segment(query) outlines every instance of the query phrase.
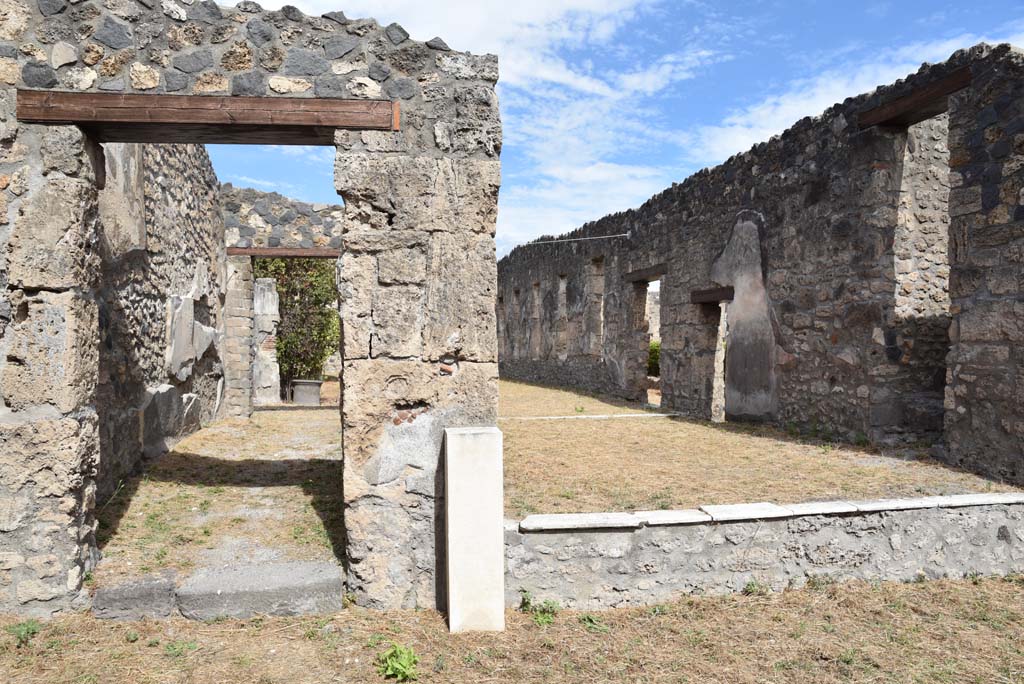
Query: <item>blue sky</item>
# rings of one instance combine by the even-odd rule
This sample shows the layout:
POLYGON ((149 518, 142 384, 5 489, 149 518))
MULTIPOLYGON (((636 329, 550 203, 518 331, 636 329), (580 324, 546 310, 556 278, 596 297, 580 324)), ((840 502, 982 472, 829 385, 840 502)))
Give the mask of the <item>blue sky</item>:
MULTIPOLYGON (((419 41, 440 35, 455 49, 499 54, 501 73, 499 86, 505 137, 497 238, 499 255, 536 236, 561 233, 611 212, 634 207, 667 186, 779 132, 803 116, 816 115, 835 102, 914 72, 922 62, 944 61, 954 50, 982 41, 1024 43, 1024 7, 1020 2, 986 1, 948 3, 903 1, 850 3, 822 2, 712 2, 665 0, 461 0, 450 2, 415 0, 316 0, 292 3, 312 14, 341 8, 350 17, 373 16, 384 24, 397 20, 419 41)), ((333 188, 333 147, 209 146, 220 180, 318 202, 339 202, 333 188)))

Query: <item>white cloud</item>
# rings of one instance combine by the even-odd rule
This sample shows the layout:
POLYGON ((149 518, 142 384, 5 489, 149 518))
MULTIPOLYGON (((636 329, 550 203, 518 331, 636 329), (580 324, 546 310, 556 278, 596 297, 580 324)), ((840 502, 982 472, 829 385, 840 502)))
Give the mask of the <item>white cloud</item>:
POLYGON ((919 42, 884 52, 870 61, 852 61, 827 69, 811 77, 790 82, 779 94, 769 96, 732 113, 718 124, 699 127, 689 138, 689 158, 701 164, 717 163, 781 132, 803 117, 819 115, 832 105, 854 95, 872 91, 880 85, 885 85, 916 71, 923 62, 944 62, 954 51, 982 42, 1024 44, 1024 32, 1014 32, 1007 35, 991 38, 970 34, 929 42, 919 42))
POLYGON ((230 180, 242 185, 268 191, 276 191, 284 193, 299 190, 298 186, 285 182, 274 180, 262 179, 244 175, 229 175, 230 180))

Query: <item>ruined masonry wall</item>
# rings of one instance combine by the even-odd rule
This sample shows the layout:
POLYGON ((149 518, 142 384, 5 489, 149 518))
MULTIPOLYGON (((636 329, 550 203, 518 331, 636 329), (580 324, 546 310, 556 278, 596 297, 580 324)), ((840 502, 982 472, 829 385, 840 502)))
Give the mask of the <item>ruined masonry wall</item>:
POLYGON ((690 594, 741 593, 751 580, 777 591, 805 585, 812 577, 822 581, 902 581, 1020 573, 1024 568, 1024 506, 1019 503, 834 515, 813 515, 773 520, 681 525, 654 525, 622 530, 592 529, 520 533, 517 522, 506 523, 506 604, 518 606, 520 588, 529 591, 536 601, 552 599, 566 607, 580 610, 655 604, 690 594))
POLYGON ((223 392, 221 353, 224 319, 225 259, 217 180, 204 147, 191 145, 134 145, 105 144, 106 182, 99 194, 101 233, 99 243, 104 269, 99 293, 100 335, 100 373, 96 405, 100 420, 100 465, 98 475, 98 498, 103 501, 139 464, 143 453, 150 458, 164 452, 177 439, 211 421, 217 415, 223 392))
POLYGON ((972 87, 951 97, 950 119, 951 197, 951 294, 954 323, 950 328, 945 423, 948 458, 952 463, 1002 479, 1024 483, 1024 52, 1008 49, 986 69, 976 69, 972 87))
MULTIPOLYGON (((975 144, 977 140, 948 127, 976 130, 953 111, 904 130, 879 127, 859 130, 857 115, 965 66, 979 73, 1019 58, 1008 47, 980 46, 954 54, 946 63, 923 66, 919 72, 870 94, 850 98, 814 118, 802 119, 784 133, 660 193, 637 209, 609 216, 563 236, 590 238, 630 233, 630 237, 517 247, 499 263, 500 362, 503 376, 642 399, 649 323, 637 314, 644 283, 661 277, 661 405, 697 418, 711 418, 719 307, 689 303, 691 291, 731 285, 737 293, 729 309, 729 342, 726 356, 725 411, 729 418, 762 420, 874 443, 940 439, 943 427, 943 388, 950 304, 946 293, 950 276, 948 234, 950 193, 948 137, 975 144), (559 278, 564 278, 565 302, 559 302, 559 278)), ((989 116, 994 129, 1020 116, 1008 108, 989 116)), ((1015 212, 1019 198, 1007 196, 1003 214, 1015 212)))
POLYGON ((221 194, 227 245, 237 247, 304 248, 324 247, 338 249, 342 244, 342 223, 344 215, 344 207, 340 205, 312 204, 289 198, 276 193, 263 192, 249 188, 237 188, 229 183, 221 186, 221 194))

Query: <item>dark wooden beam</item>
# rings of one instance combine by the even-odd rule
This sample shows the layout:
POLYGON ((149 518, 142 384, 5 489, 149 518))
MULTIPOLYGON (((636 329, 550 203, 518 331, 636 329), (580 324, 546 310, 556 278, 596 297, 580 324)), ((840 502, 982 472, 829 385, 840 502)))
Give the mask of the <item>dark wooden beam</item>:
POLYGON ((316 247, 312 248, 292 248, 252 247, 248 248, 238 247, 227 247, 227 256, 245 256, 263 258, 313 258, 336 259, 341 256, 341 249, 316 247))
POLYGON ((658 264, 658 265, 636 270, 628 273, 624 276, 624 281, 631 282, 645 281, 650 282, 662 278, 667 272, 667 264, 658 264))
POLYGON ((732 301, 734 297, 734 288, 730 286, 691 291, 690 299, 692 304, 716 304, 722 301, 732 301))
POLYGON ((948 96, 970 85, 972 78, 970 67, 964 67, 950 73, 946 76, 931 82, 904 96, 887 103, 860 113, 858 117, 858 125, 861 130, 877 125, 906 127, 948 111, 948 96))
POLYGON ((94 93, 18 90, 17 95, 17 119, 24 122, 79 124, 101 142, 122 142, 332 144, 334 129, 373 130, 399 130, 400 116, 397 102, 378 100, 352 100, 297 98, 94 93))

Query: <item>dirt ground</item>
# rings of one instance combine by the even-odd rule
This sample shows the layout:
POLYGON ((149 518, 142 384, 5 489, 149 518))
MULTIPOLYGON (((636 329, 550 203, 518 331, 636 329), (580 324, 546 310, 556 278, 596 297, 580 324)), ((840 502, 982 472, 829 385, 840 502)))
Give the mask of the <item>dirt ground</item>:
POLYGON ((504 434, 505 515, 518 518, 527 514, 691 508, 699 505, 770 501, 780 504, 833 499, 863 499, 1015 490, 1015 488, 945 466, 928 457, 925 447, 883 454, 873 450, 811 438, 795 438, 776 428, 744 424, 719 424, 675 418, 629 418, 590 421, 583 416, 644 413, 644 408, 619 401, 508 381, 500 381, 499 425, 504 434), (568 420, 522 420, 540 416, 571 416, 568 420))
POLYGON ((442 617, 433 611, 381 613, 352 608, 330 617, 262 618, 205 623, 176 620, 127 623, 95 620, 82 614, 49 621, 21 647, 16 646, 14 618, 0 618, 0 680, 14 684, 94 684, 104 682, 217 684, 383 682, 374 660, 394 642, 414 650, 419 683, 509 682, 610 683, 826 684, 855 682, 877 684, 1018 684, 1024 681, 1024 578, 903 583, 830 585, 762 596, 697 597, 650 608, 620 609, 597 613, 557 612, 551 625, 539 626, 523 613, 508 612, 508 630, 500 634, 449 635, 442 617))
POLYGON ((342 551, 340 419, 336 408, 309 409, 281 408, 257 411, 251 420, 224 420, 181 440, 173 451, 155 460, 141 475, 123 483, 113 498, 99 508, 98 542, 104 557, 88 581, 96 585, 119 583, 124 578, 169 570, 184 572, 200 566, 276 560, 333 560, 342 551))

